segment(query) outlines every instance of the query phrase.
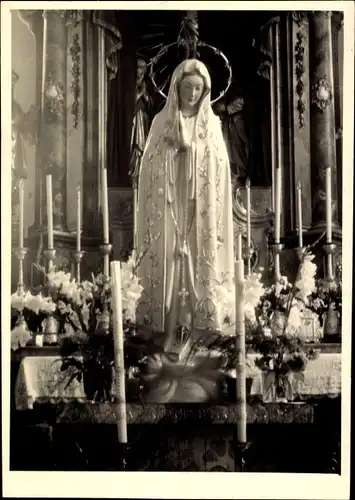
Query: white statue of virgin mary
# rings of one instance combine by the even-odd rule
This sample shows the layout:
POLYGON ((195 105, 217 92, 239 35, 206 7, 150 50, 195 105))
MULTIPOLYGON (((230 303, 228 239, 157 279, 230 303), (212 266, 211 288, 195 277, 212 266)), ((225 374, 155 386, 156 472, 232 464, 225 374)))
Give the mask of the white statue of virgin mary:
POLYGON ((229 305, 230 318, 234 316, 234 256, 231 176, 227 150, 222 134, 220 121, 211 108, 211 80, 205 64, 193 59, 182 62, 173 73, 165 107, 155 116, 151 127, 140 166, 137 224, 137 247, 138 253, 148 250, 138 269, 138 274, 144 289, 137 311, 137 324, 148 323, 154 330, 166 333, 165 349, 174 349, 178 327, 188 328, 195 339, 212 331, 225 331, 226 301, 229 305))

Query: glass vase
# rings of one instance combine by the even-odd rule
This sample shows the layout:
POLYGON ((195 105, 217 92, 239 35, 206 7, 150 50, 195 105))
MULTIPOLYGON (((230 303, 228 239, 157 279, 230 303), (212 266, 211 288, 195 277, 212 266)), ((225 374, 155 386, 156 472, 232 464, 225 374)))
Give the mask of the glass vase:
POLYGON ((51 345, 59 343, 58 342, 59 323, 57 319, 52 316, 48 316, 43 322, 42 324, 43 334, 43 344, 51 345))
POLYGON ((325 316, 324 327, 324 342, 339 342, 340 338, 340 324, 338 312, 334 308, 330 307, 325 316))
POLYGON ((268 403, 279 403, 283 402, 285 403, 294 400, 294 393, 292 383, 292 378, 287 374, 281 374, 276 371, 272 371, 268 372, 263 372, 263 402, 268 403))
POLYGON ((270 323, 272 334, 273 337, 277 337, 282 335, 284 330, 284 327, 286 319, 285 315, 282 311, 276 310, 275 310, 272 316, 270 323))

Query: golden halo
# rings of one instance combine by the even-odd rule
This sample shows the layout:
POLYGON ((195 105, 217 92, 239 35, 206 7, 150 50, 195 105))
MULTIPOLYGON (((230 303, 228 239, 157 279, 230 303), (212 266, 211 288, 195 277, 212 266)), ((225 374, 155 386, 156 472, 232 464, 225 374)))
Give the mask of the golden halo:
MULTIPOLYGON (((230 64, 227 58, 224 53, 215 47, 208 44, 204 42, 198 42, 196 47, 205 47, 212 50, 215 54, 219 56, 224 60, 225 66, 228 71, 229 75, 227 79, 227 83, 225 89, 221 91, 217 98, 211 101, 211 105, 212 105, 222 98, 223 98, 230 86, 232 81, 232 69, 230 64)), ((178 45, 178 42, 172 42, 161 49, 155 57, 151 59, 150 68, 150 78, 154 87, 159 94, 165 99, 167 99, 167 95, 161 90, 155 81, 153 68, 157 63, 161 57, 167 53, 172 46, 178 45)))

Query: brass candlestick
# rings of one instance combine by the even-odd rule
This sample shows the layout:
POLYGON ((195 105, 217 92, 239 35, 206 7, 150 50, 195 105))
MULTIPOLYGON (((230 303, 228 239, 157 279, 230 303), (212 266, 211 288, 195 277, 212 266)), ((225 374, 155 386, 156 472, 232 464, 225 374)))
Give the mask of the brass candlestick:
POLYGON ((54 261, 56 254, 56 250, 54 249, 48 249, 43 252, 47 260, 48 264, 48 271, 50 272, 52 269, 54 265, 54 261))
POLYGON ((109 286, 109 279, 110 279, 108 275, 103 275, 103 288, 105 292, 102 305, 102 312, 98 313, 97 320, 96 334, 101 335, 108 335, 110 331, 110 313, 108 303, 106 296, 106 292, 109 286))
POLYGON ((76 278, 78 283, 80 283, 81 277, 81 261, 85 253, 84 251, 76 251, 74 254, 74 259, 76 266, 76 278))
POLYGON ((109 262, 110 256, 112 249, 112 245, 108 243, 103 243, 105 244, 100 245, 100 250, 103 256, 104 266, 103 274, 108 277, 110 273, 109 272, 109 262))
POLYGON ((323 248, 326 254, 327 258, 326 278, 330 281, 334 280, 333 265, 333 255, 335 254, 336 250, 336 244, 332 243, 327 243, 323 245, 323 248))
POLYGON ((251 246, 244 248, 244 252, 243 259, 247 261, 247 275, 250 276, 251 272, 251 260, 254 254, 254 251, 252 246, 251 246))
POLYGON ((272 244, 273 253, 274 257, 275 281, 279 281, 281 276, 280 269, 280 255, 284 247, 284 245, 280 243, 276 243, 272 244))
POLYGON ((17 291, 18 295, 20 295, 24 294, 24 289, 23 268, 23 263, 27 253, 28 249, 24 247, 21 247, 16 249, 15 248, 14 252, 18 259, 19 265, 19 274, 18 278, 17 291))

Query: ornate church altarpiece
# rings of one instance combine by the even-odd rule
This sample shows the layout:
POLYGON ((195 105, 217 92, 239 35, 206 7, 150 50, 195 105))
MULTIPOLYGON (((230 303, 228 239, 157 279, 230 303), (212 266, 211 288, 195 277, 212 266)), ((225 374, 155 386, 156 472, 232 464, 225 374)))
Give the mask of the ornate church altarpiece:
MULTIPOLYGON (((340 105, 341 73, 337 65, 338 41, 342 35, 341 16, 327 12, 227 12, 206 12, 188 13, 181 11, 19 11, 18 12, 36 38, 37 100, 40 117, 36 150, 35 225, 29 232, 28 246, 39 255, 46 226, 45 197, 43 193, 44 173, 53 173, 53 191, 55 242, 60 263, 70 268, 75 247, 76 185, 81 185, 83 193, 83 248, 91 255, 82 262, 84 275, 86 259, 91 271, 95 258, 99 266, 100 258, 97 250, 101 240, 100 168, 108 168, 112 240, 115 258, 122 258, 132 245, 133 206, 132 173, 132 128, 137 109, 149 111, 150 117, 163 105, 155 87, 168 83, 169 68, 162 66, 153 75, 150 64, 164 46, 178 42, 180 51, 200 43, 201 59, 205 49, 200 42, 215 47, 225 55, 231 67, 233 75, 229 92, 216 103, 216 113, 225 113, 227 138, 231 137, 231 162, 235 188, 235 231, 246 231, 245 178, 251 178, 253 264, 268 267, 271 263, 267 244, 273 233, 273 207, 275 196, 275 170, 280 167, 282 182, 282 237, 289 248, 296 246, 296 218, 295 199, 296 183, 302 183, 304 236, 321 233, 325 225, 324 194, 324 167, 332 166, 333 216, 335 237, 340 239, 341 175, 341 112, 340 105), (210 29, 220 23, 225 29, 210 29), (136 92, 139 77, 139 105, 136 92), (243 39, 248 29, 252 35, 243 39), (237 149, 232 137, 238 140, 237 149)), ((205 61, 212 67, 212 80, 217 96, 224 84, 214 77, 213 62, 205 61)), ((175 65, 174 53, 165 57, 175 65)), ((284 266, 289 265, 286 251, 284 266)))

